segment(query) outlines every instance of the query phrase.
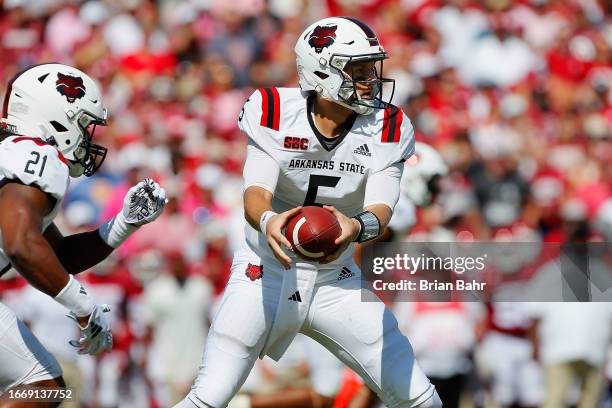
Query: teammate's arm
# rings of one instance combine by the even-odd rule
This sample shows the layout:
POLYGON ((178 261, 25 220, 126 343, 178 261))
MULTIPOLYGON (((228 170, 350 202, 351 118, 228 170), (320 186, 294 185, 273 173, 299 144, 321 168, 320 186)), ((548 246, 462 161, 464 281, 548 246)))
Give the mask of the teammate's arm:
POLYGON ((63 236, 55 224, 51 224, 45 231, 44 236, 53 248, 57 257, 68 273, 72 274, 76 274, 89 269, 99 263, 110 255, 114 249, 102 240, 98 230, 90 231, 67 236, 63 236))
POLYGON ((251 141, 247 148, 247 156, 243 172, 245 190, 243 195, 245 218, 252 227, 266 235, 267 242, 276 258, 286 269, 290 268, 291 258, 285 254, 281 247, 283 245, 290 249, 290 244, 282 233, 282 229, 291 217, 299 211, 301 206, 279 214, 273 211, 272 206, 273 193, 276 187, 280 170, 275 160, 251 141))
POLYGON ((129 190, 125 198, 122 210, 112 219, 104 224, 97 230, 76 234, 64 237, 55 225, 50 225, 44 235, 54 249, 58 258, 66 270, 73 275, 88 269, 102 261, 118 246, 142 225, 154 221, 162 212, 166 204, 165 191, 161 186, 152 180, 146 179, 129 190))

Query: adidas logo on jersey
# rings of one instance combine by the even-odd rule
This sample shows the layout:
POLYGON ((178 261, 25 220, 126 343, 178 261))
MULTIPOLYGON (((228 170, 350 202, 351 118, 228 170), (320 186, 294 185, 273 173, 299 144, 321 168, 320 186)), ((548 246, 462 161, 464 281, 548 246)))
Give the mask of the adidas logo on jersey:
POLYGON ((367 144, 363 144, 363 145, 357 147, 354 151, 355 154, 358 154, 370 157, 372 156, 367 144))
POLYGON ((289 300, 300 302, 302 301, 301 298, 299 291, 296 291, 295 293, 291 295, 288 299, 289 300))
POLYGON ((343 267, 337 279, 339 281, 345 279, 351 278, 351 277, 355 276, 354 272, 352 272, 349 268, 345 267, 343 267))

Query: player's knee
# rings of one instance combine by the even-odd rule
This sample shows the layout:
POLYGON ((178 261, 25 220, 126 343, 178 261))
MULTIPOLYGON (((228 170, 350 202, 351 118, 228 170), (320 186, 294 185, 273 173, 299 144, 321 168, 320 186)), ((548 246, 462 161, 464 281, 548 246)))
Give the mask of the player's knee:
POLYGON ((395 374, 398 376, 391 379, 383 379, 382 389, 382 393, 378 394, 388 407, 402 407, 409 406, 408 403, 414 400, 415 396, 413 391, 410 390, 414 388, 411 384, 409 371, 408 373, 405 367, 398 366, 400 367, 396 367, 395 374))
POLYGON ((425 389, 429 381, 424 375, 420 375, 420 370, 415 363, 413 352, 406 338, 397 334, 386 337, 387 343, 392 343, 389 348, 389 352, 383 354, 383 361, 381 377, 383 393, 389 396, 389 399, 396 401, 408 401, 415 398, 416 391, 425 389))
POLYGON ((221 332, 217 330, 215 330, 212 340, 214 344, 214 347, 232 356, 244 359, 248 358, 252 353, 255 345, 248 342, 246 338, 238 333, 221 332))
POLYGON ((401 408, 407 407, 432 408, 437 407, 436 403, 439 398, 434 388, 416 362, 411 346, 406 338, 395 333, 386 337, 386 346, 383 355, 383 363, 381 376, 382 382, 382 391, 379 395, 388 407, 401 408), (386 359, 385 355, 392 357, 386 359))

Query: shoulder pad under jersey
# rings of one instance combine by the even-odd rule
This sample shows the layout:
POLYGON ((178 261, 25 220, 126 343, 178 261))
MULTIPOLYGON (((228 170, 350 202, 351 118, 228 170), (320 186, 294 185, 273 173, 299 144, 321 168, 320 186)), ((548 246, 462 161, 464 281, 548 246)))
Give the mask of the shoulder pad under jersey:
POLYGON ((0 143, 0 179, 13 179, 27 185, 35 185, 44 192, 52 196, 58 200, 62 200, 66 193, 69 183, 69 171, 67 162, 58 150, 41 139, 22 136, 10 136, 0 143))

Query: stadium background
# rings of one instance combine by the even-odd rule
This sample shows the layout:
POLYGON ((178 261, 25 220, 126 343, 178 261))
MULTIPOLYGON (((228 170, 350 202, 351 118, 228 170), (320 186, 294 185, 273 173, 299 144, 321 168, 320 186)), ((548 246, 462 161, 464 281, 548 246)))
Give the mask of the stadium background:
MULTIPOLYGON (((612 52, 611 2, 591 0, 456 1, 390 0, 197 0, 183 1, 107 0, 103 1, 3 0, 0 21, 0 90, 19 69, 50 60, 77 66, 101 82, 110 114, 110 126, 96 130, 96 141, 110 148, 106 163, 95 177, 74 180, 59 224, 64 233, 92 228, 118 211, 128 186, 145 175, 163 183, 171 200, 161 219, 134 235, 112 259, 80 277, 101 302, 111 303, 115 350, 101 358, 77 357, 66 342, 77 334, 59 307, 11 274, 0 280, 0 297, 30 324, 43 343, 62 361, 68 383, 78 391, 84 407, 126 407, 169 406, 172 400, 186 393, 198 367, 209 321, 227 279, 233 251, 242 235, 241 175, 246 139, 235 126, 240 107, 255 87, 297 85, 293 48, 297 35, 313 20, 331 15, 352 15, 372 25, 391 57, 385 64, 385 74, 396 79, 394 103, 401 106, 413 122, 417 139, 438 148, 449 169, 432 204, 416 211, 416 223, 404 240, 535 240, 547 242, 612 239, 612 52)), ((440 355, 454 362, 432 376, 454 379, 466 405, 510 404, 539 405, 548 391, 545 379, 550 365, 581 362, 594 369, 605 403, 612 371, 606 365, 611 323, 606 305, 573 305, 560 311, 565 317, 552 337, 535 348, 555 347, 554 338, 561 342, 585 316, 598 316, 599 338, 588 327, 571 340, 578 351, 564 361, 538 361, 541 378, 532 381, 518 365, 495 371, 483 351, 488 335, 518 335, 496 328, 487 312, 459 308, 431 311, 424 318, 422 307, 399 318, 424 360, 440 355), (506 386, 497 389, 491 375, 503 375, 506 386), (438 313, 458 326, 436 324, 438 313), (579 354, 586 349, 596 349, 596 357, 579 354), (536 399, 510 401, 525 393, 536 399)), ((260 392, 298 383, 309 369, 298 350, 280 366, 266 361, 258 367, 260 392)), ((527 327, 530 314, 514 308, 508 315, 527 327)), ((581 390, 571 387, 570 400, 576 402, 581 390)), ((502 346, 492 360, 507 352, 502 346)))

